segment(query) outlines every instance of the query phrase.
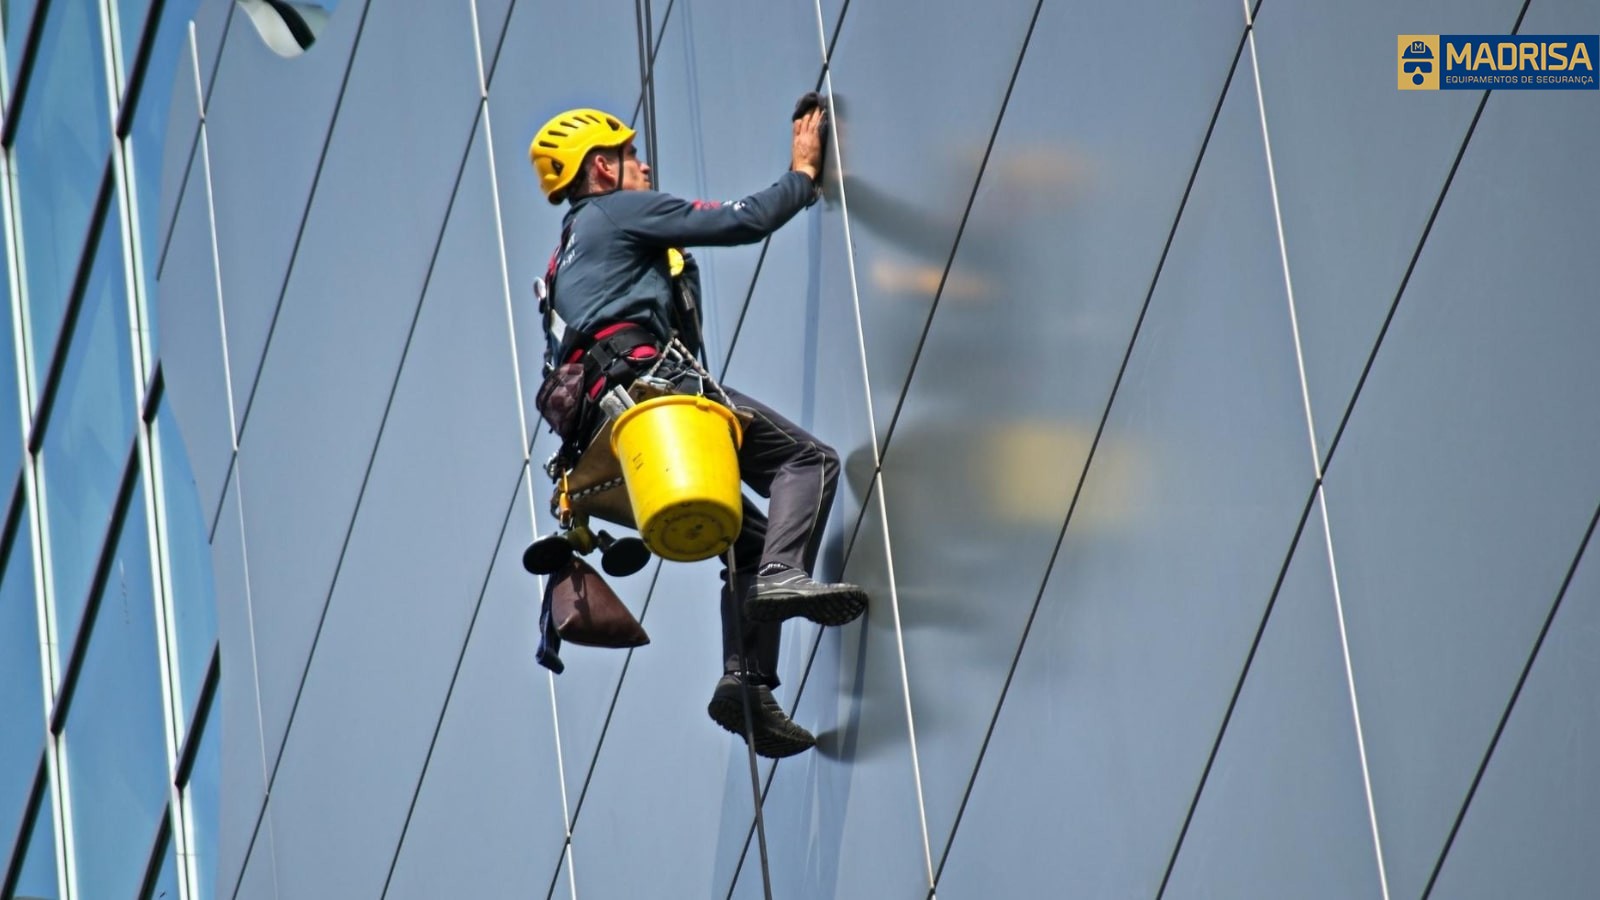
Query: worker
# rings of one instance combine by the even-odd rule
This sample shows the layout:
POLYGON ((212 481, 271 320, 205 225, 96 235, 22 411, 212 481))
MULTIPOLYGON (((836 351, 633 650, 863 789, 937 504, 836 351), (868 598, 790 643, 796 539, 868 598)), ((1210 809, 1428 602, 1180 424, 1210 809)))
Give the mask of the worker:
MULTIPOLYGON (((595 109, 575 109, 556 116, 540 128, 529 149, 543 192, 552 204, 568 203, 561 239, 546 275, 547 303, 565 327, 553 361, 583 364, 584 393, 592 400, 604 390, 626 385, 651 366, 674 337, 701 357, 698 310, 686 308, 699 297, 698 268, 681 247, 748 245, 771 234, 816 199, 823 158, 824 112, 815 94, 804 97, 792 123, 791 166, 772 186, 735 202, 691 201, 652 190, 650 165, 637 154, 634 131, 616 117, 595 109), (683 266, 675 279, 669 249, 683 266)), ((801 616, 823 625, 842 625, 858 618, 868 605, 865 593, 855 585, 820 583, 812 578, 824 526, 834 499, 840 460, 832 448, 762 403, 724 385, 725 393, 746 419, 738 455, 742 481, 770 502, 765 515, 745 497, 742 528, 733 545, 734 571, 722 570, 723 672, 707 709, 712 720, 732 733, 746 735, 746 702, 752 713, 751 747, 762 756, 779 759, 814 747, 815 737, 792 720, 774 697, 782 621, 801 616)), ((599 423, 591 422, 567 444, 584 447, 599 423)), ((685 393, 699 389, 698 379, 681 380, 685 393)))

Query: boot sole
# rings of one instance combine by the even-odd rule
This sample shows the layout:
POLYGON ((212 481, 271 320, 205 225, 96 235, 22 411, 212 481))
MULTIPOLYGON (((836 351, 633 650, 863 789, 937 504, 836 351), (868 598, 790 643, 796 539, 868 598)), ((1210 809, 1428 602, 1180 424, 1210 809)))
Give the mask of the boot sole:
MULTIPOLYGON (((772 730, 759 728, 755 729, 753 745, 756 754, 765 758, 777 759, 792 756, 809 749, 815 745, 815 740, 807 733, 788 729, 772 730)), ((743 704, 739 697, 715 696, 708 706, 708 714, 718 725, 736 736, 745 737, 743 704)))
POLYGON ((822 626, 834 626, 846 624, 858 618, 867 608, 867 597, 864 591, 852 589, 829 592, 787 592, 779 588, 746 599, 744 610, 746 617, 753 622, 778 622, 797 617, 803 617, 822 626))

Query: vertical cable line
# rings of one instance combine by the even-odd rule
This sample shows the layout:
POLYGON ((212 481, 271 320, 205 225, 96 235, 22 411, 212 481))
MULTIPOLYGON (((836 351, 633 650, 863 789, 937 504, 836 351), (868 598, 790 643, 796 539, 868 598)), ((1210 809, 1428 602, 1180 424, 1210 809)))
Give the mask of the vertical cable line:
POLYGON ((1277 239, 1286 291, 1315 483, 1315 489, 1321 516, 1337 617, 1342 655, 1372 840, 1382 897, 1387 900, 1390 894, 1356 684, 1354 678, 1347 624, 1328 514, 1313 413, 1310 399, 1282 216, 1253 25, 1253 18, 1249 2, 1245 0, 1243 8, 1262 135, 1277 239))
POLYGON ((1060 555, 1086 480, 1094 461, 1148 312, 1160 277, 1216 126, 1220 112, 1238 68, 1246 37, 1241 33, 1230 67, 1219 94, 1159 257, 1082 467, 1079 473, 1067 513, 1060 528, 1038 589, 981 744, 978 757, 964 789, 936 875, 935 884, 948 860, 950 850, 958 836, 961 823, 996 727, 1040 607, 1054 567, 1060 555))
MULTIPOLYGON (((839 197, 859 361, 863 377, 863 388, 868 424, 868 440, 872 450, 875 478, 879 483, 877 498, 883 536, 887 587, 903 693, 904 706, 926 876, 931 887, 935 881, 914 719, 892 548, 892 539, 889 533, 887 503, 881 481, 882 458, 878 441, 870 372, 866 349, 854 244, 846 189, 841 179, 839 186, 839 197)), ((831 84, 831 60, 825 60, 824 82, 829 86, 826 99, 829 117, 837 122, 837 111, 831 84)), ((834 134, 830 144, 836 172, 843 172, 842 148, 838 135, 834 134)), ((820 0, 814 1, 820 38, 824 26, 820 0)))
POLYGON ((1491 738, 1434 864, 1421 896, 1424 900, 1431 896, 1453 845, 1508 723, 1575 576, 1585 556, 1600 521, 1600 505, 1597 505, 1544 621, 1491 738))
POLYGON ((469 9, 473 38, 474 51, 480 98, 487 101, 487 83, 483 56, 482 37, 477 6, 477 0, 469 0, 469 9))
POLYGON ((496 235, 496 246, 500 268, 513 373, 521 440, 520 448, 526 461, 532 458, 527 454, 531 441, 525 407, 521 368, 516 339, 515 313, 510 289, 508 259, 504 234, 503 219, 489 105, 486 96, 480 103, 480 114, 484 128, 484 138, 487 150, 492 205, 496 235))
MULTIPOLYGON (((303 697, 308 674, 314 662, 333 597, 337 591, 343 566, 370 482, 371 477, 398 391, 399 386, 438 261, 446 228, 458 197, 462 175, 471 156, 471 138, 465 142, 457 169, 457 176, 439 229, 407 331, 398 363, 393 376, 375 437, 362 476, 356 499, 343 535, 327 594, 323 601, 322 607, 281 738, 275 751, 267 786, 269 796, 292 731, 298 708, 303 697)), ((235 898, 242 887, 244 873, 264 820, 267 803, 264 797, 232 894, 235 898)), ((478 127, 478 113, 468 131, 469 136, 478 127)), ((257 369, 257 383, 265 366, 265 352, 262 366, 257 369)), ((241 512, 242 516, 243 493, 241 489, 241 512)), ((326 143, 323 152, 325 158, 327 147, 326 143)), ((304 217, 301 226, 303 235, 304 217)))

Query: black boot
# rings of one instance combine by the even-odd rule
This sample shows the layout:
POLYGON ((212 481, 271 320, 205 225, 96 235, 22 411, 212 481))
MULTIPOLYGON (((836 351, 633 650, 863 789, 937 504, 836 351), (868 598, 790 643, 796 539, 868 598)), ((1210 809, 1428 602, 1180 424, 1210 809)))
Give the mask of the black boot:
POLYGON ((867 607, 867 595, 860 587, 843 583, 818 583, 801 570, 770 563, 758 574, 744 606, 745 617, 754 622, 774 622, 802 616, 822 625, 843 625, 859 617, 867 607))
POLYGON ((768 758, 782 758, 794 755, 814 747, 815 737, 788 716, 767 686, 759 684, 747 687, 743 675, 729 674, 720 678, 708 707, 708 714, 721 727, 742 737, 746 734, 743 695, 748 692, 751 711, 753 747, 757 755, 768 758))

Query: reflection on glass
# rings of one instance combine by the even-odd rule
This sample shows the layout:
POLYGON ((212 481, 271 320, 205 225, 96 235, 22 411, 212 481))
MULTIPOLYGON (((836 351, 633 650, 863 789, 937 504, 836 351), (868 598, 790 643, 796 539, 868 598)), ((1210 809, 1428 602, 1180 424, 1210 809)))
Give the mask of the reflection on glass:
POLYGON ((33 347, 33 370, 38 380, 47 370, 75 273, 84 248, 90 218, 111 147, 110 106, 105 93, 105 75, 98 3, 93 0, 59 0, 49 5, 37 63, 31 77, 15 141, 17 192, 33 347))
POLYGON ((263 41, 275 52, 284 57, 295 57, 309 49, 326 24, 338 0, 314 0, 310 2, 286 2, 282 0, 236 0, 239 6, 248 16, 263 41))
POLYGON ((161 237, 159 221, 162 189, 175 193, 182 188, 182 183, 162 186, 163 151, 173 92, 179 78, 187 76, 192 83, 192 71, 185 67, 183 74, 177 70, 187 61, 183 46, 197 0, 171 0, 164 7, 148 63, 144 84, 128 137, 133 178, 143 273, 142 286, 150 346, 158 346, 155 289, 161 237))
POLYGON ((200 900, 213 900, 217 866, 217 842, 220 802, 220 725, 213 706, 212 718, 204 723, 196 723, 194 727, 202 729, 199 744, 184 793, 187 806, 197 875, 196 896, 200 900))
POLYGON ((33 900, 55 900, 60 897, 57 869, 57 850, 55 834, 55 819, 50 795, 54 791, 47 790, 38 807, 31 836, 27 845, 23 864, 15 890, 15 897, 33 900))
POLYGON ((139 891, 154 834, 166 802, 167 748, 164 734, 150 555, 142 486, 136 489, 106 581, 64 733, 67 755, 79 893, 86 897, 132 897, 139 891))
POLYGON ((179 894, 177 879, 178 864, 176 842, 171 838, 170 831, 161 854, 163 859, 161 868, 157 878, 149 891, 143 896, 149 900, 178 900, 179 894))
POLYGON ((183 710, 193 711, 217 635, 214 584, 207 529, 193 474, 170 405, 163 401, 155 423, 154 438, 162 470, 162 497, 160 503, 164 511, 165 539, 163 550, 170 571, 170 587, 178 642, 177 653, 183 710))
POLYGON ((11 0, 6 3, 0 3, 0 25, 4 30, 6 55, 8 62, 9 84, 15 85, 27 34, 36 5, 36 0, 11 0))
POLYGON ((64 658, 76 632, 94 568, 104 542, 109 516, 133 438, 135 397, 119 228, 115 217, 108 217, 54 404, 46 429, 41 461, 56 617, 56 637, 64 658))
POLYGON ((44 743, 45 730, 40 645, 33 580, 32 545, 27 525, 27 508, 6 559, 3 577, 0 581, 0 724, 0 814, 0 853, 9 852, 27 802, 44 743))

